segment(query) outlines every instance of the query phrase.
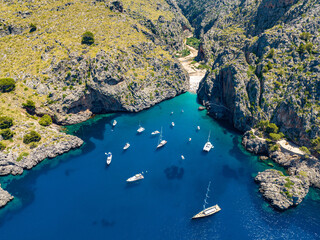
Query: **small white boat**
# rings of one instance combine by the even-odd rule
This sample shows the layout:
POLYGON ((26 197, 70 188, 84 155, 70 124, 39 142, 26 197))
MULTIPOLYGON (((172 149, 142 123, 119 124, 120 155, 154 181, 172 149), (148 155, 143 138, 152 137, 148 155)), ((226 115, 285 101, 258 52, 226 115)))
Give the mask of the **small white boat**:
POLYGON ((156 135, 160 133, 157 129, 156 131, 154 131, 150 134, 152 135, 156 135))
POLYGON ((141 133, 146 129, 144 128, 140 125, 140 121, 139 123, 139 128, 137 130, 138 133, 141 133))
POLYGON ((210 131, 209 134, 208 139, 203 148, 203 151, 209 152, 213 147, 214 149, 214 147, 210 141, 210 131))
POLYGON ((167 141, 162 139, 162 128, 161 126, 161 131, 158 142, 157 148, 163 147, 167 142, 167 141))
POLYGON ((186 158, 182 155, 181 154, 181 159, 184 160, 186 158))
POLYGON ((173 123, 172 121, 171 126, 174 127, 175 125, 174 121, 173 123))
POLYGON ((112 126, 115 127, 117 125, 117 121, 115 120, 114 119, 112 126))
POLYGON ((132 182, 137 181, 145 178, 144 177, 141 173, 137 174, 135 176, 131 177, 126 180, 128 182, 132 182))
POLYGON ((197 130, 200 130, 200 126, 197 126, 197 130))
POLYGON ((184 110, 182 108, 181 112, 184 113, 184 110))
POLYGON ((106 161, 107 165, 110 165, 112 158, 112 154, 113 153, 109 152, 104 154, 108 155, 107 156, 107 160, 106 161))
POLYGON ((189 138, 189 142, 193 139, 189 138))
POLYGON ((174 112, 171 112, 170 115, 173 115, 174 112))
POLYGON ((123 148, 123 150, 125 150, 129 148, 130 146, 129 142, 128 144, 127 142, 123 148))

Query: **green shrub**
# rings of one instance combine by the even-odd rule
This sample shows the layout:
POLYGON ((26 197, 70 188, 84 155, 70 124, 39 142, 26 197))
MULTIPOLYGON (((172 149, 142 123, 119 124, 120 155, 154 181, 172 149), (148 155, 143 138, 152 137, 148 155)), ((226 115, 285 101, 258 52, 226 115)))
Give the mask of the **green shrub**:
POLYGON ((281 133, 270 133, 269 136, 273 141, 277 141, 284 137, 284 134, 280 132, 281 133))
POLYGON ((272 152, 279 150, 280 146, 277 144, 269 144, 269 150, 272 152))
POLYGON ((196 49, 198 49, 200 44, 200 40, 196 38, 192 37, 188 38, 187 39, 186 44, 196 49))
POLYGON ((300 43, 299 48, 298 46, 297 52, 301 54, 305 52, 306 50, 306 45, 302 43, 300 43))
POLYGON ((31 142, 29 146, 31 150, 32 149, 33 149, 37 147, 39 145, 37 143, 33 142, 31 142))
POLYGON ((190 50, 188 49, 183 49, 181 52, 182 57, 186 57, 186 56, 190 55, 190 50))
POLYGON ((313 45, 311 42, 307 43, 305 46, 306 50, 310 53, 312 53, 313 45))
POLYGON ((271 133, 277 133, 279 129, 276 125, 277 124, 271 123, 269 123, 266 128, 266 132, 270 134, 271 133))
POLYGON ((7 140, 13 137, 14 133, 8 128, 3 130, 0 132, 0 133, 4 140, 7 140))
POLYGON ((46 114, 42 116, 39 121, 39 124, 43 126, 50 126, 48 125, 52 124, 52 120, 50 116, 46 114))
POLYGON ((30 27, 29 33, 30 32, 31 33, 37 30, 36 24, 35 26, 32 22, 29 27, 30 27))
POLYGON ((35 102, 34 102, 31 100, 27 100, 27 102, 22 104, 23 108, 24 108, 26 109, 28 113, 34 113, 35 109, 35 102))
POLYGON ((86 31, 82 36, 81 44, 92 45, 94 42, 94 37, 93 33, 92 33, 88 31, 86 31))
POLYGON ((12 126, 13 126, 13 119, 6 116, 1 116, 0 119, 0 129, 4 129, 9 128, 12 126))
POLYGON ((30 154, 26 152, 22 152, 18 157, 16 160, 17 162, 18 160, 18 162, 22 160, 23 157, 26 157, 30 154))
POLYGON ((14 90, 15 88, 15 83, 14 79, 10 78, 1 78, 0 81, 0 91, 3 92, 9 92, 14 90))
POLYGON ((6 147, 4 143, 0 142, 0 151, 3 151, 6 147))
POLYGON ((266 57, 269 58, 273 58, 275 53, 275 50, 272 48, 269 52, 266 57))
POLYGON ((311 36, 312 35, 308 32, 304 32, 300 34, 300 39, 301 39, 307 42, 308 41, 310 40, 311 36))
POLYGON ((28 144, 32 142, 39 142, 41 139, 41 135, 38 133, 34 131, 31 131, 31 132, 25 135, 23 139, 23 142, 26 144, 28 144))
POLYGON ((310 154, 310 152, 308 148, 304 146, 300 147, 299 149, 307 154, 310 154))

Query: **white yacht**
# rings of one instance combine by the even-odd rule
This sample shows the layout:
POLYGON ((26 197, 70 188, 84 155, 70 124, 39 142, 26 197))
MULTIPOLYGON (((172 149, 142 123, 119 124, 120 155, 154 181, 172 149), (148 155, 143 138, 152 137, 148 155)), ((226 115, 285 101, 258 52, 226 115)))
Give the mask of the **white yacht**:
POLYGON ((112 158, 112 154, 113 153, 109 152, 104 154, 108 155, 107 156, 107 160, 106 161, 107 165, 110 165, 112 158))
POLYGON ((171 126, 174 127, 175 125, 174 121, 173 123, 172 121, 171 126))
POLYGON ((162 139, 162 128, 161 126, 161 131, 158 142, 157 148, 163 147, 167 142, 167 141, 162 139))
POLYGON ((203 152, 204 151, 208 152, 214 147, 210 141, 210 131, 209 134, 208 139, 203 148, 203 152))
POLYGON ((137 130, 138 133, 142 133, 145 129, 146 128, 143 128, 140 124, 139 122, 139 128, 137 130))
POLYGON ((114 119, 112 126, 115 127, 117 125, 117 121, 115 120, 114 119))
POLYGON ((129 142, 128 144, 127 142, 123 148, 123 150, 125 150, 129 148, 130 146, 129 142))
POLYGON ((189 143, 192 139, 193 138, 189 138, 189 143))
POLYGON ((207 203, 208 205, 207 199, 208 201, 209 196, 211 181, 210 181, 208 185, 205 200, 204 198, 203 210, 198 213, 192 217, 192 219, 203 218, 203 217, 207 217, 216 213, 220 211, 221 209, 217 204, 213 206, 206 208, 207 203))
POLYGON ((200 130, 200 126, 197 126, 197 130, 199 131, 200 130))
POLYGON ((181 159, 184 160, 186 158, 182 155, 181 154, 181 159))
POLYGON ((126 180, 128 182, 132 182, 137 181, 145 178, 144 177, 141 173, 137 174, 135 176, 131 177, 126 180))
POLYGON ((160 133, 157 129, 156 131, 154 131, 150 134, 152 135, 156 135, 160 133))

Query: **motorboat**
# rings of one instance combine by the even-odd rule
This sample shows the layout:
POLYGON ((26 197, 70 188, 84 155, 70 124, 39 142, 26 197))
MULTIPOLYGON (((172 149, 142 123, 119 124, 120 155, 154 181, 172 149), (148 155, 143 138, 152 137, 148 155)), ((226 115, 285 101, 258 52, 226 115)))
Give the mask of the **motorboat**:
POLYGON ((157 129, 156 131, 154 131, 150 134, 152 135, 156 135, 160 133, 157 129))
POLYGON ((115 119, 112 124, 113 128, 114 127, 117 125, 117 121, 115 119))
POLYGON ((113 153, 109 152, 104 154, 108 155, 107 156, 107 160, 106 161, 107 165, 110 165, 112 158, 112 154, 113 153))
POLYGON ((128 182, 132 182, 137 181, 145 178, 144 177, 141 173, 135 175, 134 176, 127 179, 126 181, 128 182))
POLYGON ((123 148, 123 150, 125 150, 129 148, 130 146, 129 142, 128 144, 127 142, 123 148))

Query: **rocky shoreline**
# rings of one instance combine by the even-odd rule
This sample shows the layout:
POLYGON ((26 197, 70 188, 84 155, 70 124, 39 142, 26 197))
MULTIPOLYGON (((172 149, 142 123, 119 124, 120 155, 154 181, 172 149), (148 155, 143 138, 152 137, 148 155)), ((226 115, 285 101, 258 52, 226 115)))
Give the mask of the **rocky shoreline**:
MULTIPOLYGON (((69 135, 64 134, 64 137, 52 138, 50 142, 56 142, 52 144, 45 143, 32 150, 28 156, 23 156, 21 160, 17 161, 17 156, 13 153, 6 154, 1 152, 0 155, 0 176, 10 175, 19 175, 23 173, 24 169, 31 169, 46 158, 53 158, 57 156, 67 152, 73 149, 78 148, 83 144, 83 140, 75 136, 69 135)), ((12 196, 0 186, 0 208, 5 206, 5 205, 14 198, 12 196)))
POLYGON ((262 160, 270 158, 275 162, 286 169, 288 176, 285 176, 282 172, 272 169, 268 169, 263 172, 259 172, 255 179, 255 180, 259 185, 259 189, 265 199, 277 210, 285 210, 300 204, 308 192, 310 187, 320 188, 320 164, 318 159, 312 155, 304 154, 297 154, 296 149, 291 149, 291 151, 280 147, 276 150, 272 149, 271 145, 264 139, 253 134, 252 129, 243 135, 242 144, 246 149, 248 151, 257 155, 260 155, 262 160))

